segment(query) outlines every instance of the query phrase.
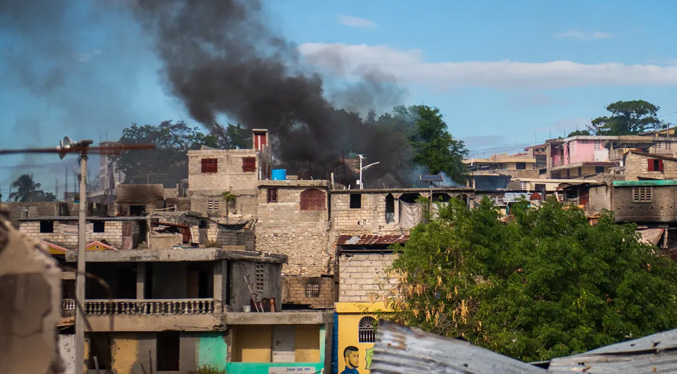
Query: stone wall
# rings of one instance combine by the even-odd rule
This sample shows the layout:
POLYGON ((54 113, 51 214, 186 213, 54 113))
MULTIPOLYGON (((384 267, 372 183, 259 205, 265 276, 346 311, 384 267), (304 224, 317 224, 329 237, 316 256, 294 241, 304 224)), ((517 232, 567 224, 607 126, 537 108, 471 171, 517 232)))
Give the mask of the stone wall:
POLYGON ((333 230, 343 233, 367 233, 371 234, 402 233, 399 223, 399 194, 393 194, 394 198, 394 217, 393 222, 386 223, 386 197, 389 193, 361 193, 357 192, 345 193, 332 193, 331 205, 333 230), (351 195, 357 195, 361 196, 361 208, 350 208, 351 195))
MULTIPOLYGON (((20 231, 37 240, 44 240, 57 245, 70 249, 76 249, 78 245, 78 225, 77 221, 53 221, 53 233, 40 233, 40 221, 23 221, 20 225, 20 231)), ((111 246, 118 248, 122 248, 122 229, 123 221, 105 221, 105 232, 101 233, 93 233, 93 222, 87 222, 86 227, 86 242, 105 240, 111 246)))
POLYGON ((625 170, 624 175, 626 180, 653 179, 677 179, 677 161, 664 158, 653 157, 631 152, 625 157, 625 170), (648 159, 661 159, 663 164, 663 171, 648 171, 648 159))
POLYGON ((198 191, 230 191, 253 190, 257 188, 257 183, 259 179, 259 170, 263 163, 267 162, 263 154, 252 149, 242 150, 231 150, 203 149, 203 150, 188 151, 189 175, 189 191, 193 192, 198 191), (202 159, 217 159, 217 171, 214 173, 202 173, 202 159), (243 158, 252 157, 256 158, 256 171, 248 172, 243 172, 243 158))
POLYGON ((294 304, 309 305, 313 308, 333 308, 335 300, 334 288, 334 278, 330 276, 316 277, 286 276, 283 281, 283 300, 288 300, 288 302, 294 304), (320 293, 314 293, 317 289, 320 293))
POLYGON ((395 278, 387 276, 386 271, 391 265, 395 255, 391 252, 377 253, 342 253, 339 258, 339 281, 338 302, 366 302, 385 301, 385 297, 394 287, 396 282, 395 278))
POLYGON ((286 181, 271 181, 260 187, 258 195, 258 220, 256 224, 256 251, 288 255, 288 263, 283 266, 283 275, 314 277, 333 274, 333 246, 329 241, 329 214, 327 209, 328 203, 326 182, 318 181, 295 181, 287 186, 286 181), (302 192, 310 188, 322 191, 325 195, 325 210, 301 210, 300 203, 300 196, 302 192), (273 188, 277 189, 277 202, 268 202, 268 190, 273 188))

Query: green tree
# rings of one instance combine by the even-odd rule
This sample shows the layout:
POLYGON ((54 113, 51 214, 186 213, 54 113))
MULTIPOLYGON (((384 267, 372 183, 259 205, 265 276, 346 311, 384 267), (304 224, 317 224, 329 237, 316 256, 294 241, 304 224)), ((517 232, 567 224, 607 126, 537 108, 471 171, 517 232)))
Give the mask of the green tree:
POLYGON ((649 130, 657 129, 661 126, 661 122, 657 117, 657 112, 661 108, 643 100, 633 100, 631 101, 620 101, 610 104, 605 108, 612 114, 609 116, 604 116, 593 119, 589 128, 598 135, 624 135, 639 134, 649 130))
POLYGON ((584 136, 588 135, 592 135, 591 134, 589 130, 577 130, 568 134, 567 137, 579 136, 584 135, 584 136))
POLYGON ((596 226, 591 226, 581 209, 563 207, 554 199, 547 200, 540 208, 529 208, 525 200, 512 210, 514 218, 506 223, 500 221, 497 209, 486 197, 477 208, 470 210, 463 204, 454 200, 449 206, 440 210, 439 216, 414 228, 408 241, 393 264, 393 269, 400 279, 398 296, 392 299, 393 319, 450 337, 463 337, 472 343, 525 361, 542 360, 589 350, 601 346, 673 328, 677 325, 677 264, 655 254, 656 247, 637 242, 636 225, 616 225, 611 214, 603 214, 596 226))
POLYGON ((467 171, 462 161, 468 152, 463 141, 454 139, 447 129, 447 125, 444 121, 439 109, 423 105, 416 105, 408 108, 406 113, 399 112, 399 116, 406 115, 413 117, 413 124, 409 137, 409 141, 413 151, 413 163, 426 167, 431 174, 445 173, 456 183, 465 183, 467 171))
POLYGON ((133 151, 125 152, 117 158, 118 166, 125 174, 125 183, 154 183, 163 184, 168 187, 174 186, 188 176, 187 158, 186 154, 187 150, 198 149, 202 145, 217 146, 216 137, 208 137, 196 128, 191 128, 184 122, 163 121, 159 126, 146 125, 140 126, 136 124, 124 129, 120 142, 126 144, 156 144, 156 149, 141 151, 133 151))
POLYGON ((11 183, 11 188, 16 190, 10 194, 9 198, 19 202, 30 202, 43 201, 44 196, 44 192, 39 189, 41 185, 35 182, 32 174, 23 174, 11 183))

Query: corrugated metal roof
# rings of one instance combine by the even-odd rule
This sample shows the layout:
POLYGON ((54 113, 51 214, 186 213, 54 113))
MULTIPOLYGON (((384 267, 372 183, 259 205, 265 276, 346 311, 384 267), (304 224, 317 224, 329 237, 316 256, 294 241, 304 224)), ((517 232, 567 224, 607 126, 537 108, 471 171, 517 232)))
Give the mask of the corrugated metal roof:
POLYGON ((370 370, 371 374, 393 374, 397 373, 418 374, 440 373, 449 374, 499 373, 503 374, 522 373, 546 374, 545 370, 531 365, 470 344, 460 340, 446 338, 414 328, 406 327, 380 320, 377 331, 376 340, 370 370))
POLYGON ((406 243, 409 238, 409 235, 340 235, 337 241, 337 245, 353 245, 357 246, 370 245, 381 245, 402 244, 406 243))
POLYGON ((645 186, 672 186, 677 185, 677 180, 639 180, 635 181, 613 181, 613 186, 616 187, 645 186))
POLYGON ((582 354, 553 359, 547 370, 496 353, 459 340, 446 338, 414 328, 407 327, 380 320, 370 368, 372 374, 386 374, 405 373, 409 374, 448 373, 478 374, 483 373, 537 373, 541 374, 600 373, 627 374, 648 373, 677 373, 677 329, 651 335, 643 338, 602 347, 582 354))
POLYGON ((619 374, 656 373, 677 373, 677 329, 669 331, 655 334, 642 338, 607 346, 581 354, 552 360, 548 373, 610 373, 619 374))

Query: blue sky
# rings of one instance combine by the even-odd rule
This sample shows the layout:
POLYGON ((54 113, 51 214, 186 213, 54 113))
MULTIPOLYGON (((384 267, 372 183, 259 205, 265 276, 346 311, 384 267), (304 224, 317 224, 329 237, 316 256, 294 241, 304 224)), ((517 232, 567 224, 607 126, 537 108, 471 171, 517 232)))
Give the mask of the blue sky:
MULTIPOLYGON (((272 28, 294 42, 309 69, 324 74, 330 83, 357 82, 365 72, 377 71, 393 80, 406 93, 402 104, 425 104, 440 107, 453 135, 464 140, 476 158, 495 152, 507 152, 585 127, 590 119, 605 114, 604 106, 619 100, 643 99, 661 107, 662 120, 677 124, 677 56, 675 45, 677 4, 672 1, 654 1, 649 4, 636 1, 410 1, 341 1, 269 0, 264 2, 272 28)), ((65 134, 77 139, 116 139, 130 123, 156 124, 165 119, 183 120, 197 125, 187 114, 180 101, 167 94, 158 61, 142 31, 125 7, 130 0, 107 0, 104 7, 94 8, 89 1, 73 0, 64 13, 42 11, 39 16, 8 15, 0 6, 0 125, 0 149, 55 145, 65 134)), ((0 166, 0 191, 6 199, 8 184, 21 173, 32 172, 48 191, 63 183, 65 167, 72 169, 73 160, 59 162, 51 157, 4 157, 0 166)))

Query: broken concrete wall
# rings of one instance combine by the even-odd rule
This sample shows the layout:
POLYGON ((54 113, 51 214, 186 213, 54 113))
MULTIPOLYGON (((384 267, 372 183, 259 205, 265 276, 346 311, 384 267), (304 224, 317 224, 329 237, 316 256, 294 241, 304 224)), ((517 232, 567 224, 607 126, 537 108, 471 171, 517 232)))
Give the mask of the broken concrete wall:
POLYGON ((62 334, 58 335, 59 353, 61 357, 63 364, 63 374, 76 374, 75 360, 75 334, 62 334))
POLYGON ((56 326, 60 319, 61 283, 61 272, 55 260, 43 249, 37 247, 37 243, 29 240, 11 227, 10 222, 0 217, 0 322, 0 373, 60 373, 63 365, 58 354, 56 326))

